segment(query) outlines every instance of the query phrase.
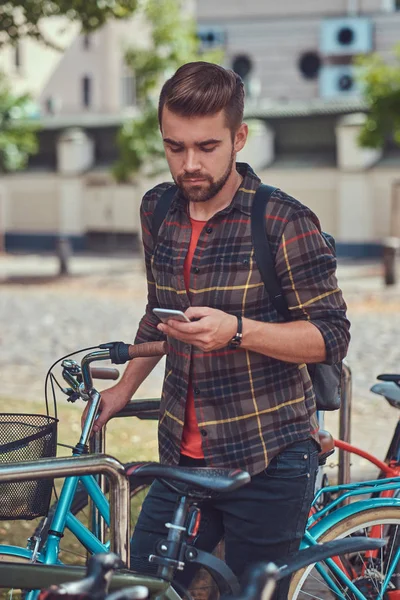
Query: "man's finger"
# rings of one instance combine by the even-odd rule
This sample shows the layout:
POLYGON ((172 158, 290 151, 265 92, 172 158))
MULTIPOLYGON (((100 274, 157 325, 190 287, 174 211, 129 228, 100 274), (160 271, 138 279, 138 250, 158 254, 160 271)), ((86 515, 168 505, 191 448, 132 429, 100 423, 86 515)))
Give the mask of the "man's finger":
POLYGON ((98 431, 106 424, 109 419, 111 415, 111 410, 106 408, 102 409, 95 421, 93 427, 93 431, 97 432, 98 431))
POLYGON ((190 307, 185 311, 185 315, 190 319, 196 318, 199 319, 209 315, 212 310, 208 307, 192 307, 194 306, 190 307))

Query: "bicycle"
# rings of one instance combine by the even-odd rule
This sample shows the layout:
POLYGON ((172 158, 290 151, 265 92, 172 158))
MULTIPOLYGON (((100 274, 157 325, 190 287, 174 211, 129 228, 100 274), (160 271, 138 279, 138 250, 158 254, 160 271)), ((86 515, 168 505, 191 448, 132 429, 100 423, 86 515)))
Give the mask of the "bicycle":
MULTIPOLYGON (((43 560, 43 552, 47 552, 49 547, 54 546, 56 553, 53 562, 57 561, 57 553, 59 546, 59 537, 52 535, 54 519, 53 519, 50 532, 45 535, 46 540, 45 549, 39 550, 40 540, 36 539, 35 544, 36 548, 21 549, 9 548, 5 551, 4 546, 0 547, 0 553, 12 559, 29 561, 36 555, 37 563, 33 565, 26 565, 24 571, 25 582, 29 574, 29 586, 34 586, 40 575, 44 585, 50 584, 56 578, 72 577, 75 571, 64 567, 51 567, 47 565, 43 566, 39 563, 43 560)), ((385 524, 388 517, 386 512, 381 512, 386 509, 391 510, 390 516, 397 527, 399 522, 400 514, 399 500, 386 498, 374 498, 367 507, 364 501, 359 501, 343 509, 339 508, 329 516, 329 528, 341 527, 338 535, 345 531, 348 524, 348 520, 357 515, 359 529, 363 524, 370 516, 366 511, 377 509, 379 514, 375 522, 379 525, 385 524), (382 524, 379 520, 380 516, 384 520, 382 524)), ((82 358, 82 374, 83 382, 77 386, 76 391, 71 387, 70 394, 83 394, 93 399, 91 408, 87 416, 87 420, 82 435, 87 441, 90 430, 96 414, 98 402, 100 395, 93 389, 89 366, 93 360, 104 360, 110 357, 110 347, 115 345, 102 345, 100 352, 94 352, 82 358)), ((107 550, 107 546, 103 544, 93 535, 86 538, 79 537, 82 525, 78 526, 72 514, 61 523, 61 531, 67 524, 78 538, 92 553, 107 550)), ((90 480, 89 491, 89 496, 94 496, 96 507, 99 503, 98 499, 104 498, 96 483, 90 480)), ((1 581, 3 585, 15 585, 6 577, 11 574, 1 567, 0 563, 1 581)), ((108 523, 108 510, 107 503, 103 500, 100 512, 108 523)), ((131 476, 131 489, 134 490, 139 483, 131 476)), ((69 490, 71 500, 77 488, 74 482, 74 489, 69 490)), ((309 530, 305 537, 304 543, 309 545, 313 543, 308 539, 309 530)), ((150 407, 153 412, 157 402, 150 401, 150 407)), ((323 515, 321 522, 327 523, 327 516, 323 515)), ((326 529, 318 523, 322 535, 326 529)), ((392 486, 396 487, 400 482, 392 481, 392 486)), ((81 439, 79 447, 81 451, 84 446, 81 439)), ((377 486, 382 485, 382 481, 374 482, 377 486)), ((135 401, 130 404, 135 407, 135 401)), ((362 493, 368 493, 365 488, 362 493)), ((118 359, 122 357, 113 356, 118 359)), ((56 510, 54 517, 58 514, 56 510)), ((361 595, 357 597, 366 598, 361 595)), ((383 491, 380 487, 378 491, 383 491)), ((87 492, 85 492, 87 502, 87 492)), ((84 479, 84 483, 88 482, 84 479)))
MULTIPOLYGON (((174 595, 165 584, 171 581, 176 570, 182 568, 185 563, 190 562, 202 565, 211 572, 223 591, 233 591, 237 585, 236 579, 225 563, 194 548, 187 548, 186 538, 196 535, 200 512, 196 505, 199 499, 208 498, 213 494, 233 490, 249 481, 249 475, 241 470, 218 469, 192 469, 164 466, 154 463, 132 463, 127 471, 133 496, 145 484, 155 479, 161 479, 165 485, 179 493, 180 503, 169 526, 170 533, 151 561, 160 566, 160 578, 153 581, 148 577, 143 577, 157 593, 163 592, 167 598, 174 595), (183 491, 171 482, 185 483, 186 487, 183 491)), ((63 577, 61 570, 43 569, 41 565, 59 565, 60 540, 67 526, 90 553, 104 552, 109 549, 108 544, 101 541, 73 515, 70 508, 80 480, 106 523, 110 525, 110 510, 107 500, 100 487, 92 475, 79 477, 66 477, 54 513, 44 532, 29 539, 28 548, 0 545, 0 561, 33 562, 30 576, 28 568, 22 584, 27 589, 37 586, 40 577, 63 577)), ((80 370, 71 362, 64 362, 64 376, 71 385, 67 392, 70 397, 83 397, 92 400, 80 438, 73 450, 74 457, 81 457, 85 452, 94 420, 98 411, 100 395, 93 387, 92 376, 109 376, 110 372, 103 370, 90 371, 90 362, 111 358, 114 363, 121 364, 135 357, 146 356, 160 356, 166 352, 166 344, 161 342, 131 346, 119 342, 101 345, 100 350, 87 355, 82 360, 80 370)), ((8 571, 2 570, 0 586, 14 586, 19 568, 8 564, 8 571)), ((31 591, 26 597, 32 600, 37 594, 31 591)), ((129 531, 129 524, 122 521, 121 526, 129 531)))
MULTIPOLYGON (((349 540, 337 540, 300 551, 286 563, 280 566, 272 562, 253 565, 245 576, 239 593, 233 598, 247 600, 270 600, 278 581, 311 564, 336 555, 341 552, 355 552, 381 549, 385 544, 384 540, 374 540, 362 538, 353 538, 349 540)), ((144 586, 136 586, 124 589, 109 595, 108 592, 111 575, 117 569, 121 567, 121 562, 118 556, 114 554, 101 554, 91 557, 87 567, 86 575, 83 579, 58 586, 54 586, 40 594, 39 600, 57 600, 68 595, 68 598, 87 596, 101 600, 147 600, 150 591, 144 586)), ((234 597, 226 595, 225 600, 234 597)))

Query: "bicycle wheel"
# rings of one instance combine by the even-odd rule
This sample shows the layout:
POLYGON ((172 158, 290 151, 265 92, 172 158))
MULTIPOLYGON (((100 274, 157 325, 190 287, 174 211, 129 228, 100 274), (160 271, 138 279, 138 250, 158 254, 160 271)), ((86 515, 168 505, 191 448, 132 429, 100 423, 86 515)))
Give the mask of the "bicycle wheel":
MULTIPOLYGON (((60 541, 60 547, 59 560, 65 564, 84 565, 87 559, 87 555, 86 550, 70 531, 66 529, 63 537, 60 541)), ((89 523, 89 514, 88 495, 86 490, 82 484, 79 484, 75 494, 73 502, 71 506, 71 513, 75 516, 87 527, 89 523)), ((131 531, 136 522, 144 499, 149 489, 149 485, 139 485, 130 479, 131 517, 131 531)), ((40 535, 41 539, 39 549, 42 550, 46 542, 50 525, 56 509, 56 503, 50 507, 47 518, 42 519, 35 530, 33 535, 40 535)))
MULTIPOLYGON (((361 553, 340 555, 335 561, 348 576, 352 582, 367 600, 399 598, 400 582, 396 574, 396 568, 385 594, 381 596, 381 590, 389 567, 393 562, 394 556, 398 548, 398 544, 400 528, 400 507, 376 507, 348 517, 337 523, 319 537, 318 542, 325 542, 335 539, 364 535, 369 536, 374 526, 374 537, 380 537, 387 540, 387 545, 376 553, 371 556, 367 553, 361 553)), ((292 580, 288 598, 292 600, 317 599, 332 600, 338 597, 324 580, 313 565, 294 573, 292 580)), ((326 567, 327 572, 342 593, 341 597, 350 600, 355 600, 355 595, 345 584, 326 567)))

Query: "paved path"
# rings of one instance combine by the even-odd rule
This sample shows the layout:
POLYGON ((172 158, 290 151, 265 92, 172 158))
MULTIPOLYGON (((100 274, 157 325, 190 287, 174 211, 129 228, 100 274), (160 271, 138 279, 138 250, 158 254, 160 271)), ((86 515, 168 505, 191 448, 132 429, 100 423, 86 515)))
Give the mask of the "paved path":
MULTIPOLYGON (((71 261, 71 277, 63 279, 57 279, 57 260, 50 256, 36 256, 0 255, 0 348, 1 396, 16 400, 43 398, 43 382, 47 369, 55 359, 74 350, 114 339, 132 340, 145 305, 146 297, 145 280, 140 257, 74 257, 71 261)), ((352 324, 352 338, 348 359, 353 375, 352 440, 383 458, 389 440, 399 415, 382 399, 370 393, 369 389, 380 372, 400 372, 400 285, 384 288, 380 265, 376 263, 339 262, 339 282, 344 291, 352 324)), ((136 397, 154 397, 160 395, 163 367, 162 361, 152 376, 142 386, 136 397)), ((337 413, 327 415, 327 425, 334 434, 337 429, 337 413)), ((358 460, 354 462, 359 469, 366 467, 365 462, 358 460)))

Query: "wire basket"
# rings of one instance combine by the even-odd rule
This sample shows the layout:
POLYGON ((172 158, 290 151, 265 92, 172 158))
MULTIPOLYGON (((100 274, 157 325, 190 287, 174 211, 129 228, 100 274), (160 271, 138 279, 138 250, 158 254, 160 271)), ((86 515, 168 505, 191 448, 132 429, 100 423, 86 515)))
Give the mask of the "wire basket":
MULTIPOLYGON (((56 456, 57 438, 57 425, 58 419, 45 415, 0 413, 0 471, 2 463, 29 461, 34 461, 40 458, 48 458, 56 456)), ((33 480, 7 483, 0 483, 0 520, 14 520, 19 519, 30 520, 47 514, 51 498, 53 479, 48 479, 33 480)))

